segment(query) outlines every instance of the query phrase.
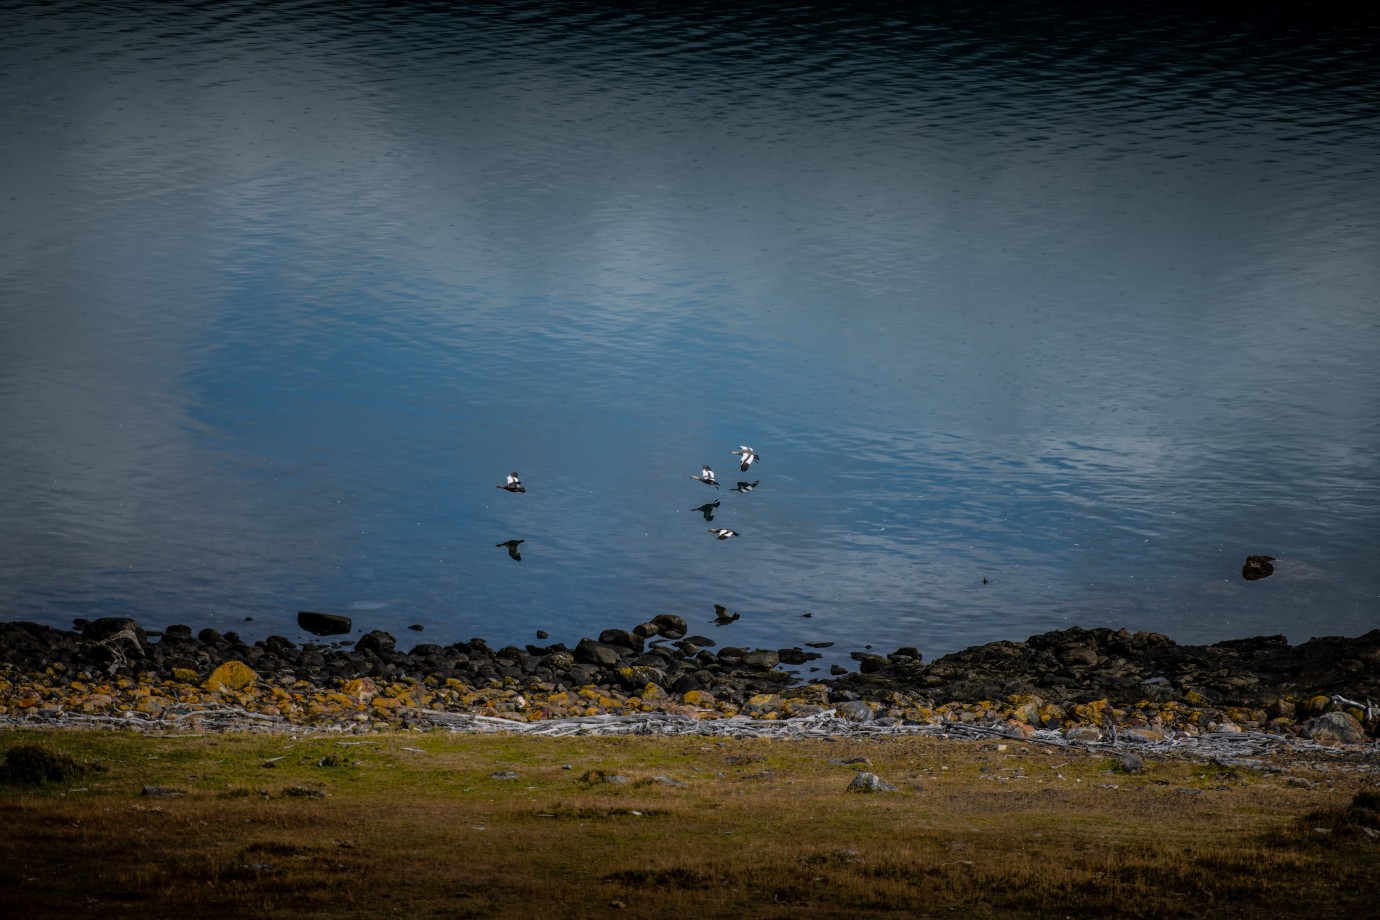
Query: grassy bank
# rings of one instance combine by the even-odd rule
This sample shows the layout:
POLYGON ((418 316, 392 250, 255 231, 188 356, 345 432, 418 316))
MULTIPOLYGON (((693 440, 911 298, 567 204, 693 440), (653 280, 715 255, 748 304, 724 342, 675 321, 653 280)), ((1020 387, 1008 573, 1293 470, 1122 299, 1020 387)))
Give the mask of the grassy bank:
POLYGON ((1370 917, 1380 881, 1380 821, 1372 771, 1326 760, 1232 767, 1194 759, 1147 761, 1144 772, 1128 773, 1108 754, 1019 743, 926 739, 799 740, 672 738, 544 738, 407 733, 363 737, 254 735, 146 736, 114 732, 13 730, 0 735, 10 769, 0 789, 0 915, 19 917, 431 917, 444 918, 1009 916, 1014 917, 1370 917), (896 785, 894 793, 844 792, 861 770, 896 785))

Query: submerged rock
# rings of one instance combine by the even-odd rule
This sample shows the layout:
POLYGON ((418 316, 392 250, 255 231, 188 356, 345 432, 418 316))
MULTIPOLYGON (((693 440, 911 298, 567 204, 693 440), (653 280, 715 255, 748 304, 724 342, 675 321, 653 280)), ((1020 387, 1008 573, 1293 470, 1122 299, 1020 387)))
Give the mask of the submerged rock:
POLYGON ((347 634, 352 630, 352 622, 351 618, 339 615, 309 611, 299 611, 297 618, 299 626, 306 631, 319 636, 325 636, 347 634))

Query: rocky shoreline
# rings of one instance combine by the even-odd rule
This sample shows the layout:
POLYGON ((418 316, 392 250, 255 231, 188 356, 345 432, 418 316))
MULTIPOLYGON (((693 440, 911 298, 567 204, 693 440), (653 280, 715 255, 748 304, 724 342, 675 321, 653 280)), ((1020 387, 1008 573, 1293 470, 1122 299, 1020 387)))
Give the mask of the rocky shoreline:
POLYGON ((59 723, 72 716, 115 719, 161 727, 186 724, 187 717, 230 709, 261 720, 288 725, 362 731, 435 726, 428 714, 462 713, 521 722, 614 714, 664 713, 701 720, 738 716, 770 721, 832 712, 847 720, 877 724, 961 724, 992 727, 1015 738, 1053 730, 1072 740, 1132 739, 1153 742, 1213 733, 1258 732, 1328 744, 1369 744, 1380 734, 1380 629, 1355 638, 1325 637, 1292 646, 1281 636, 1247 638, 1202 646, 1182 646, 1157 633, 1074 628, 974 647, 925 663, 917 649, 903 648, 886 655, 855 651, 856 672, 834 666, 827 678, 788 670, 818 657, 807 649, 754 649, 720 646, 707 637, 690 635, 682 618, 663 614, 629 630, 609 629, 569 647, 561 643, 492 649, 481 639, 448 645, 422 644, 401 652, 393 635, 372 630, 351 644, 297 643, 277 635, 247 644, 236 633, 176 626, 152 632, 130 618, 103 618, 69 631, 26 622, 0 623, 0 720, 8 724, 59 723))

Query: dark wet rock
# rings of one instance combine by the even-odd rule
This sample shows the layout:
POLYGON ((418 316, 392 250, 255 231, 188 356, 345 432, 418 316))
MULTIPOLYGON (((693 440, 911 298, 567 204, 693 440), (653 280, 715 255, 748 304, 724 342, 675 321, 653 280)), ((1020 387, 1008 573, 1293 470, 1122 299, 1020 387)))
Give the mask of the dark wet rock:
POLYGON ((687 632, 687 624, 683 618, 672 614, 661 614, 654 617, 650 622, 658 628, 658 634, 672 640, 683 638, 687 632))
POLYGON ((297 615, 298 625, 306 631, 319 636, 325 636, 347 634, 352 630, 352 622, 351 618, 339 615, 309 611, 299 611, 297 615))
POLYGON ((147 635, 135 619, 125 617, 104 617, 92 621, 83 631, 83 638, 91 642, 101 642, 119 636, 127 632, 133 634, 138 640, 141 645, 147 644, 147 635))
POLYGON ((599 635, 598 641, 604 645, 617 646, 627 649, 640 652, 644 646, 644 641, 642 637, 621 629, 605 629, 599 635))
POLYGON ((779 653, 774 650, 754 650, 746 653, 742 656, 741 663, 743 667, 757 669, 768 669, 776 667, 780 660, 779 653))
POLYGON ((591 639, 586 638, 579 641, 574 652, 574 656, 577 662, 595 665, 601 667, 611 667, 617 665, 620 659, 619 652, 611 646, 591 639))
POLYGON ((276 635, 271 635, 257 644, 261 645, 266 651, 275 655, 283 655, 296 649, 296 644, 285 637, 276 635))
POLYGON ((675 677, 666 689, 674 693, 683 695, 694 690, 702 689, 703 685, 699 679, 695 674, 688 672, 684 672, 675 677))
POLYGON ((1274 557, 1262 555, 1248 555, 1242 570, 1242 577, 1247 580, 1259 580, 1273 575, 1275 570, 1272 564, 1275 560, 1274 557))
POLYGON ((879 655, 855 651, 850 654, 851 658, 859 663, 859 669, 861 673, 866 674, 878 673, 884 671, 890 663, 887 658, 879 655))

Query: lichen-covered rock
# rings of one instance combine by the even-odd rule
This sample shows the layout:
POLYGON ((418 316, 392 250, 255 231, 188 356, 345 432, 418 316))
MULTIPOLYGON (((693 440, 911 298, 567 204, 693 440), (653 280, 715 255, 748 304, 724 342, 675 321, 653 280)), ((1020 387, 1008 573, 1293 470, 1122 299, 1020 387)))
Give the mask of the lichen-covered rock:
POLYGON ((1322 744, 1361 744, 1367 741, 1365 730, 1359 722, 1347 712, 1327 712, 1303 724, 1301 731, 1304 737, 1322 744))
POLYGON ((241 661, 232 659, 221 664, 210 674, 204 683, 204 687, 209 691, 244 691, 256 685, 259 676, 248 665, 241 661))

